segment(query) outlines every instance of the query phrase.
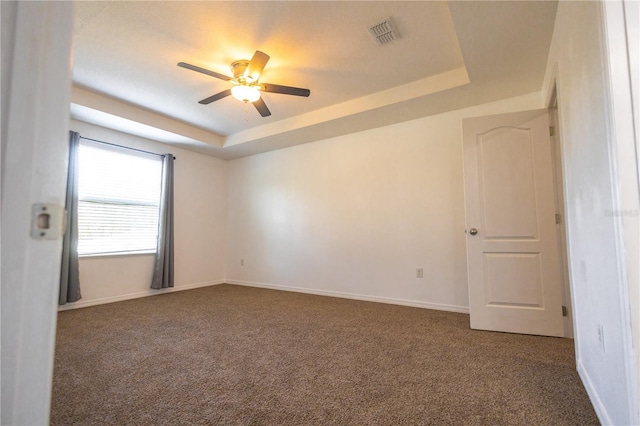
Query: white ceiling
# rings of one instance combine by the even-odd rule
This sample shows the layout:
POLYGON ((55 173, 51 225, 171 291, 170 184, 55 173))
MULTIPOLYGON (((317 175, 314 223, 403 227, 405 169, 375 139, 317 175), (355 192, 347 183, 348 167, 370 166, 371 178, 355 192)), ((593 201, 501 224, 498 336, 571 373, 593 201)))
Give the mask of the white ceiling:
POLYGON ((195 2, 77 1, 71 117, 226 159, 234 158, 367 129, 540 90, 557 7, 556 1, 456 2, 422 1, 199 1, 195 2), (229 97, 204 106, 197 101, 231 87, 230 83, 176 66, 182 61, 231 76, 229 65, 237 59, 250 59, 256 49, 271 55, 259 81, 311 89, 309 98, 270 93, 262 93, 272 115, 263 119, 254 108, 229 97), (392 19, 401 38, 380 47, 369 34, 368 27, 386 17, 392 19))

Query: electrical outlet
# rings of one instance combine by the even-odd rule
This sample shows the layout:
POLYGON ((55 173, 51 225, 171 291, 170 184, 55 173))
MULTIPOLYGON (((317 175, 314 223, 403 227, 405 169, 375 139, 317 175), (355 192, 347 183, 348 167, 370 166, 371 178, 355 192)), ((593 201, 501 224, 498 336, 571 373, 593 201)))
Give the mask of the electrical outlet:
POLYGON ((598 326, 598 339, 600 347, 600 349, 603 351, 601 352, 606 352, 605 347, 605 341, 604 332, 604 328, 602 323, 599 323, 598 326))
POLYGON ((417 268, 416 271, 416 277, 418 278, 422 278, 424 277, 423 268, 417 268))

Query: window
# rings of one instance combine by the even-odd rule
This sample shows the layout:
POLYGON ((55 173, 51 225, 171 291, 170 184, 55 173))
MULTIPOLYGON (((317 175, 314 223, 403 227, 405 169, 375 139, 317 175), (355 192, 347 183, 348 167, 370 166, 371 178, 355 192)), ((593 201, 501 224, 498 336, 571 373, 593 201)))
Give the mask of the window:
POLYGON ((94 142, 82 139, 79 147, 78 202, 78 229, 79 233, 78 252, 80 256, 100 254, 156 252, 157 243, 162 167, 162 157, 94 142))

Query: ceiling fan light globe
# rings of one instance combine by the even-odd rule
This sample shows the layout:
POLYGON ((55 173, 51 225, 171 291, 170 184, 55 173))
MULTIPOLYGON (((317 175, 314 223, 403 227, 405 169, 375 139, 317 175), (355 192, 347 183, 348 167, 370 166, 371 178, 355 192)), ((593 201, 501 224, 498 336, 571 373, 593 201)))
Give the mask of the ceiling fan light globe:
POLYGON ((260 92, 256 87, 242 85, 238 85, 231 88, 231 92, 233 97, 240 101, 245 102, 250 102, 252 103, 256 101, 260 98, 260 92))

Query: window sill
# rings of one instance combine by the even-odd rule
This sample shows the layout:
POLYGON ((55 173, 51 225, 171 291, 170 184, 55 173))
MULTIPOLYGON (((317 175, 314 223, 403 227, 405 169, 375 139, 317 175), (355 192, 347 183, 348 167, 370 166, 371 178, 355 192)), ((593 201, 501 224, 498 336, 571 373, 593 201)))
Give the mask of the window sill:
POLYGON ((85 259, 104 258, 125 257, 142 256, 155 255, 157 251, 143 251, 139 252, 123 252, 107 253, 87 254, 79 255, 79 259, 85 259))

